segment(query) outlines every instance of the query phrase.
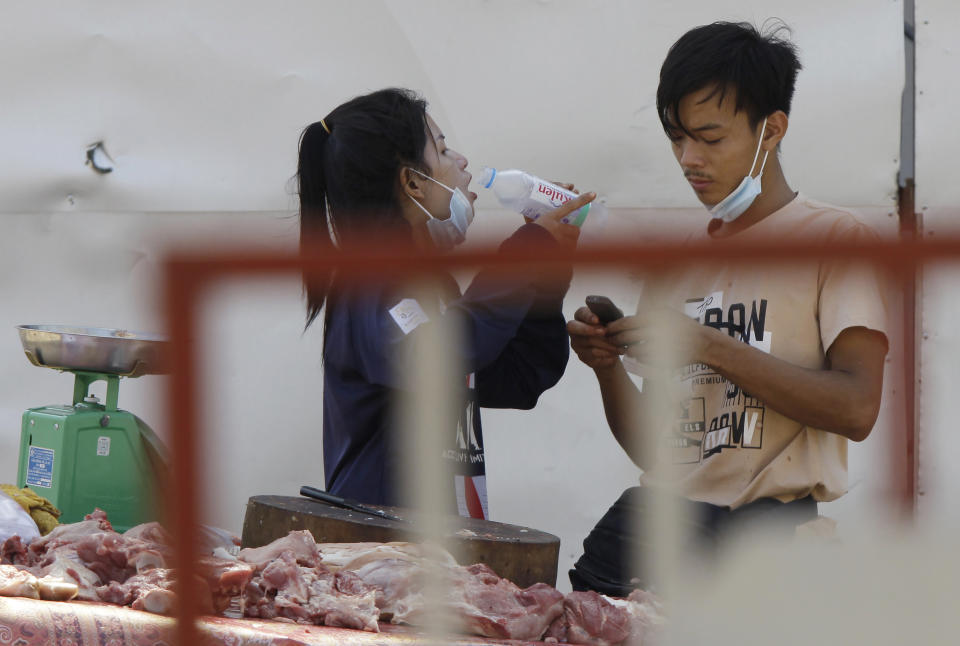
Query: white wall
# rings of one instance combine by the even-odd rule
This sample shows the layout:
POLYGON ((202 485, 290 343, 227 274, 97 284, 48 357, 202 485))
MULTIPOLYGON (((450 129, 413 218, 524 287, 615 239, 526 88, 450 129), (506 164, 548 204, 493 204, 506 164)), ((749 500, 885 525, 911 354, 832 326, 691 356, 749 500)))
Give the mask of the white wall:
POLYGON ((156 211, 278 211, 293 206, 285 190, 295 167, 295 143, 300 129, 351 96, 388 85, 408 86, 424 93, 453 145, 479 164, 514 165, 553 177, 567 177, 609 196, 614 207, 696 206, 693 194, 677 178, 653 107, 659 66, 669 45, 690 27, 717 19, 763 21, 775 15, 791 25, 806 68, 799 78, 790 138, 797 150, 790 170, 822 199, 849 205, 891 205, 899 137, 899 98, 903 78, 902 4, 893 0, 795 3, 787 0, 730 0, 677 4, 660 0, 406 0, 231 2, 172 0, 161 7, 126 1, 53 1, 40 6, 11 5, 0 28, 0 55, 18 63, 0 68, 4 134, 12 152, 0 161, 0 192, 3 212, 156 211), (116 163, 116 172, 102 178, 83 166, 85 145, 101 139, 116 163), (858 115, 854 130, 845 114, 858 115), (855 182, 846 173, 855 166, 855 182))
MULTIPOLYGON (((960 458, 960 437, 956 432, 955 413, 950 404, 954 401, 958 376, 957 361, 960 351, 955 323, 960 315, 956 295, 960 263, 943 263, 924 268, 918 326, 920 337, 920 394, 918 406, 920 434, 919 463, 920 520, 931 526, 960 525, 960 509, 955 503, 955 494, 960 484, 955 466, 960 458)), ((955 179, 951 161, 960 144, 960 133, 956 127, 957 90, 952 82, 959 64, 955 44, 960 8, 949 0, 916 0, 917 73, 916 78, 916 205, 922 219, 923 236, 930 239, 960 233, 960 184, 955 179)))
MULTIPOLYGON (((0 29, 0 55, 19 64, 0 67, 0 131, 9 148, 0 165, 0 317, 0 429, 0 481, 14 481, 20 412, 29 406, 65 401, 71 392, 69 377, 28 365, 12 326, 21 323, 64 323, 157 331, 159 318, 155 298, 159 253, 169 244, 238 241, 293 249, 297 234, 289 183, 300 129, 355 93, 402 84, 424 92, 452 145, 478 164, 516 166, 599 191, 614 208, 605 234, 644 237, 702 220, 703 214, 675 166, 653 107, 658 68, 669 45, 689 27, 713 20, 783 18, 791 25, 804 62, 782 160, 792 184, 819 199, 861 208, 883 226, 892 224, 903 68, 901 2, 871 0, 801 3, 789 1, 651 2, 502 0, 231 3, 229 12, 217 3, 178 1, 155 6, 90 1, 9 7, 0 29), (103 139, 117 170, 101 177, 83 165, 84 146, 103 139)), ((293 280, 228 284, 210 297, 204 324, 207 521, 238 531, 248 495, 295 492, 299 484, 322 483, 320 330, 303 333, 299 285, 293 280)), ((493 518, 549 530, 562 538, 560 583, 592 523, 638 474, 605 430, 597 387, 589 372, 573 358, 563 379, 532 412, 490 411, 484 418, 493 518)), ((851 450, 851 495, 823 510, 844 522, 877 512, 885 472, 877 469, 893 422, 880 425, 875 439, 851 450)), ((164 427, 163 376, 124 381, 119 401, 157 427, 164 427)), ((598 285, 630 308, 630 287, 609 278, 578 276, 565 306, 569 314, 598 285)), ((517 225, 482 195, 472 238, 493 241, 517 225)), ((887 401, 885 420, 897 417, 887 401)))

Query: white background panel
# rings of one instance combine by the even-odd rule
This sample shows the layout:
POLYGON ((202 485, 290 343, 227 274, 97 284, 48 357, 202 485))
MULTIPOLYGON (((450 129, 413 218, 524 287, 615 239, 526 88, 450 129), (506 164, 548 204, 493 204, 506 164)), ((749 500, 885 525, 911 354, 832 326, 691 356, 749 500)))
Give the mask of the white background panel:
POLYGON ((0 32, 0 56, 15 63, 0 69, 2 120, 0 131, 8 151, 0 162, 0 212, 281 210, 291 208, 289 179, 295 168, 295 146, 299 130, 351 96, 388 85, 408 86, 425 94, 454 146, 479 163, 522 167, 550 177, 565 177, 610 196, 613 206, 695 206, 694 195, 674 171, 654 105, 659 66, 670 44, 689 27, 716 19, 764 21, 774 15, 791 25, 805 68, 799 79, 792 128, 783 152, 806 190, 825 200, 850 205, 890 205, 899 139, 899 100, 903 75, 900 1, 852 0, 842 3, 749 2, 675 3, 619 0, 513 1, 504 0, 312 2, 170 2, 160 5, 132 2, 62 2, 8 6, 0 32), (86 144, 101 140, 116 163, 114 173, 100 177, 83 165, 86 144))
MULTIPOLYGON (((15 480, 20 413, 27 407, 66 401, 71 392, 70 377, 29 365, 12 326, 22 323, 58 323, 156 331, 161 324, 155 299, 161 250, 171 245, 229 244, 231 238, 262 247, 294 249, 297 233, 291 184, 300 130, 349 97, 390 84, 423 91, 453 146, 478 164, 521 168, 599 191, 613 208, 605 229, 589 234, 642 240, 702 222, 705 215, 676 167, 653 107, 659 68, 668 46, 689 27, 718 19, 762 20, 777 15, 792 25, 803 63, 782 160, 791 184, 816 198, 862 209, 883 228, 891 226, 903 75, 902 4, 892 0, 730 2, 469 0, 245 2, 69 2, 7 5, 0 29, 0 55, 14 63, 0 67, 0 133, 8 148, 0 167, 0 361, 0 466, 0 482, 15 480), (102 139, 117 170, 101 177, 83 165, 85 145, 102 139)), ((293 493, 299 484, 322 483, 320 330, 303 331, 299 286, 292 280, 230 284, 209 297, 204 320, 206 520, 239 532, 245 499, 257 493, 293 493)), ((562 538, 559 586, 588 529, 638 473, 606 430, 595 379, 574 357, 560 383, 531 412, 491 411, 484 417, 493 518, 549 530, 562 538)), ((851 494, 823 510, 843 523, 873 514, 883 505, 885 439, 898 425, 890 382, 882 420, 872 440, 851 448, 851 494)), ((165 426, 164 377, 144 377, 121 384, 120 403, 160 429, 165 426)), ((472 242, 500 240, 518 225, 516 218, 495 209, 489 195, 481 196, 472 242)), ((598 284, 628 309, 637 302, 628 284, 584 275, 577 278, 565 306, 568 316, 598 284)))
MULTIPOLYGON (((955 498, 960 482, 956 465, 960 459, 960 436, 956 431, 955 386, 959 379, 956 323, 960 316, 957 293, 959 263, 945 263, 926 267, 922 288, 920 318, 920 397, 918 403, 920 434, 919 461, 920 519, 931 525, 960 524, 955 498)), ((916 76, 916 206, 922 215, 923 233, 928 239, 960 234, 960 188, 953 161, 960 139, 956 123, 958 96, 956 84, 947 80, 955 77, 958 63, 956 40, 960 16, 960 6, 949 0, 916 0, 917 71, 916 76)))

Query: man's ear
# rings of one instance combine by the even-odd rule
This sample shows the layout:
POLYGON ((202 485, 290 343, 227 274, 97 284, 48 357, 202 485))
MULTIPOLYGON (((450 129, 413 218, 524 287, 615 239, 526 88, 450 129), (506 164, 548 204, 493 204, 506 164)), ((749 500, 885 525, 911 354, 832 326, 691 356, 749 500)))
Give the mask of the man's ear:
POLYGON ((770 152, 775 151, 787 132, 789 119, 785 112, 781 110, 777 110, 767 117, 767 121, 762 146, 762 150, 770 152))
POLYGON ((399 174, 400 190, 411 197, 421 200, 425 198, 424 188, 427 180, 407 166, 401 168, 399 174))

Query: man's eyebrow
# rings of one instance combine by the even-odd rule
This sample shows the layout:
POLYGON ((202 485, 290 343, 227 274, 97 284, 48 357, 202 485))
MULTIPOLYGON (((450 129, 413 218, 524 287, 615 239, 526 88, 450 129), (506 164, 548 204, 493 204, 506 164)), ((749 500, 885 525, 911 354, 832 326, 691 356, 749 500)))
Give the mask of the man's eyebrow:
POLYGON ((699 132, 708 130, 712 130, 719 129, 723 128, 723 125, 715 123, 709 123, 702 126, 692 129, 693 132, 699 132))

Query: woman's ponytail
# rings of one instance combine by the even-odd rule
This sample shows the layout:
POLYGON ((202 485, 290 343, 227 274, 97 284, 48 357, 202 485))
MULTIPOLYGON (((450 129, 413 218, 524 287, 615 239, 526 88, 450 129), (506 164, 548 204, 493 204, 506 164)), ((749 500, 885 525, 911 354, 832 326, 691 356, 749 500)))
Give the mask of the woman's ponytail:
MULTIPOLYGON (((331 248, 330 225, 327 209, 326 152, 331 135, 325 122, 321 120, 308 126, 303 132, 300 140, 297 172, 300 208, 300 242, 301 250, 312 249, 327 249, 331 248)), ((303 277, 304 287, 307 303, 307 328, 317 318, 329 294, 330 276, 319 276, 305 272, 303 277)))

